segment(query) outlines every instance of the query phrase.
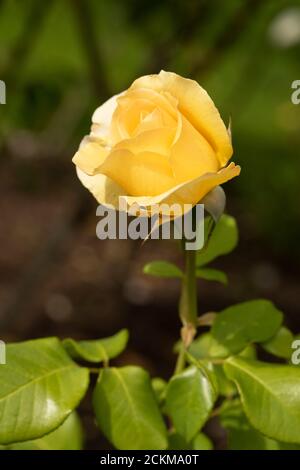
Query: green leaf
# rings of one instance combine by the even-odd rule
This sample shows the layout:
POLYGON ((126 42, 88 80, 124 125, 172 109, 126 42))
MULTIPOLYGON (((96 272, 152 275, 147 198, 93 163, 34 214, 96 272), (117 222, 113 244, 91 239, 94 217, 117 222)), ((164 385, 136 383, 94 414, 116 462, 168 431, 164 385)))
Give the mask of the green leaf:
POLYGON ((190 366, 183 372, 172 377, 168 385, 166 395, 166 411, 172 418, 176 431, 188 442, 195 436, 205 423, 209 416, 216 399, 216 392, 207 375, 201 370, 195 366, 190 366))
POLYGON ((213 450, 213 445, 211 441, 204 433, 200 433, 195 436, 193 440, 189 443, 179 434, 173 431, 169 436, 169 444, 168 449, 171 450, 213 450))
POLYGON ((168 450, 191 450, 191 444, 190 444, 179 434, 175 432, 171 432, 169 436, 169 441, 168 450))
POLYGON ((152 379, 151 384, 156 398, 158 403, 160 404, 164 401, 166 392, 167 384, 167 382, 161 378, 157 377, 152 379))
POLYGON ((164 449, 167 447, 166 430, 151 384, 148 373, 140 367, 130 366, 120 368, 107 368, 101 371, 94 391, 93 402, 97 421, 100 428, 105 435, 113 444, 117 449, 124 450, 152 450, 164 449))
POLYGON ((292 333, 286 327, 282 326, 272 338, 266 342, 262 343, 262 347, 268 352, 278 357, 286 359, 290 359, 292 354, 292 345, 294 338, 292 333))
POLYGON ((246 347, 249 343, 256 342, 263 342, 274 336, 282 322, 282 314, 270 301, 264 300, 254 300, 235 305, 224 310, 218 314, 212 326, 211 333, 214 339, 227 351, 226 355, 237 354, 246 347))
POLYGON ((240 405, 232 410, 230 407, 221 413, 220 418, 221 425, 227 430, 227 445, 229 450, 276 450, 276 442, 268 438, 260 433, 250 425, 245 415, 241 406, 240 405))
POLYGON ((36 440, 28 441, 13 444, 3 447, 4 450, 81 450, 83 446, 83 434, 81 424, 79 419, 77 413, 73 412, 68 417, 56 430, 36 440))
POLYGON ((154 261, 149 263, 144 266, 143 271, 146 274, 159 277, 170 278, 182 278, 183 276, 183 272, 174 264, 169 262, 163 261, 154 261))
MULTIPOLYGON (((200 335, 193 341, 188 350, 191 356, 192 355, 194 359, 200 360, 205 359, 209 359, 222 358, 228 356, 228 349, 217 341, 209 331, 200 335)), ((254 344, 249 344, 238 354, 244 357, 254 359, 256 358, 256 350, 254 344)), ((176 347, 177 350, 174 352, 179 352, 179 348, 176 347)))
POLYGON ((214 358, 219 357, 221 358, 227 355, 227 349, 217 342, 209 332, 207 332, 197 337, 192 343, 189 348, 189 352, 195 359, 199 359, 214 358))
POLYGON ((124 329, 113 336, 104 339, 83 341, 76 341, 70 338, 63 340, 63 345, 68 354, 73 358, 85 360, 92 363, 107 362, 121 354, 126 347, 129 335, 128 330, 124 329))
POLYGON ((239 356, 246 359, 256 359, 257 357, 257 355, 256 348, 254 344, 248 344, 245 349, 244 349, 237 355, 239 356))
POLYGON ((196 271, 196 277, 204 279, 210 281, 214 281, 226 284, 228 283, 228 279, 226 273, 220 270, 208 268, 197 268, 196 271))
POLYGON ((228 448, 231 450, 276 450, 276 442, 264 436, 253 428, 252 426, 247 429, 229 429, 228 436, 228 448))
POLYGON ((300 369, 289 365, 274 365, 235 357, 227 360, 225 366, 225 371, 229 379, 233 380, 237 386, 242 400, 243 407, 248 419, 254 428, 274 439, 280 441, 292 443, 300 443, 300 369))
POLYGON ((38 438, 58 427, 77 406, 87 390, 89 379, 89 373, 87 369, 78 366, 68 356, 57 338, 45 338, 21 343, 9 344, 6 351, 7 355, 7 364, 0 367, 0 414, 1 418, 0 435, 0 443, 6 444, 38 438))
POLYGON ((233 406, 231 406, 229 402, 228 405, 220 414, 220 420, 221 424, 227 431, 227 442, 229 451, 230 450, 298 450, 299 446, 296 444, 290 444, 276 441, 265 436, 251 426, 244 413, 240 402, 233 406))
POLYGON ((212 338, 211 334, 207 332, 202 334, 196 338, 194 340, 189 347, 188 351, 194 358, 199 359, 210 357, 209 351, 210 349, 212 338))
POLYGON ((213 450, 213 444, 211 440, 203 433, 200 433, 196 435, 192 442, 192 450, 213 450))
MULTIPOLYGON (((201 335, 195 339, 189 348, 189 354, 195 359, 203 362, 204 360, 208 361, 217 357, 221 357, 225 350, 214 339, 209 332, 208 332, 201 335)), ((225 396, 231 396, 236 394, 236 387, 232 381, 229 381, 224 372, 222 364, 213 364, 213 372, 217 380, 217 387, 220 395, 225 396)), ((256 358, 256 351, 254 345, 249 345, 238 354, 242 357, 254 359, 256 358)))
POLYGON ((197 266, 202 266, 207 264, 219 256, 227 254, 231 252, 236 246, 238 242, 238 231, 235 219, 233 217, 224 214, 219 221, 215 227, 209 240, 206 247, 202 250, 197 253, 197 266))
POLYGON ((299 444, 295 444, 282 442, 273 441, 271 441, 277 445, 277 448, 273 450, 300 450, 300 446, 299 444))
POLYGON ((227 397, 236 395, 237 391, 236 387, 232 381, 228 380, 228 379, 225 374, 223 365, 221 364, 219 365, 214 365, 214 372, 217 378, 219 394, 222 396, 226 396, 227 397))

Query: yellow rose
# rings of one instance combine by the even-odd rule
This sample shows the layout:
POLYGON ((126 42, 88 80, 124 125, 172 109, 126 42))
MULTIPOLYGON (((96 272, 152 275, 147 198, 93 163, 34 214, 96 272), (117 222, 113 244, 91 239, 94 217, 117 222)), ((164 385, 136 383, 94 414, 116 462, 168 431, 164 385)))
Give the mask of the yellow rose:
POLYGON ((120 196, 124 196, 129 206, 136 203, 147 207, 156 204, 195 204, 214 188, 240 174, 240 167, 233 163, 226 165, 232 154, 231 138, 213 102, 205 90, 195 81, 183 78, 175 73, 161 71, 160 74, 144 76, 136 80, 127 91, 111 98, 96 110, 93 116, 90 135, 84 139, 73 160, 77 168, 78 176, 85 187, 89 189, 99 203, 117 208, 120 196))

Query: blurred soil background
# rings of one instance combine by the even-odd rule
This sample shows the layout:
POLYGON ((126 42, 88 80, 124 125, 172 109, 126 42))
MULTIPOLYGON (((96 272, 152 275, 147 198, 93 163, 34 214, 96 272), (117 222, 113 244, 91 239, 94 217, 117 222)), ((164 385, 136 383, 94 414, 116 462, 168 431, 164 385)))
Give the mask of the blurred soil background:
MULTIPOLYGON (((77 179, 71 159, 83 136, 88 133, 92 112, 104 100, 126 88, 140 75, 159 72, 163 68, 197 80, 212 95, 226 123, 231 119, 235 153, 233 160, 242 166, 241 176, 226 185, 227 212, 237 217, 240 233, 240 244, 233 254, 217 260, 213 265, 227 271, 230 283, 227 287, 211 282, 199 281, 199 313, 221 309, 235 302, 262 297, 270 298, 286 314, 286 324, 296 333, 300 332, 300 287, 299 283, 300 241, 300 107, 291 103, 291 83, 300 78, 300 2, 277 0, 168 0, 109 0, 0 0, 0 79, 6 82, 6 105, 0 105, 0 163, 1 167, 0 228, 0 338, 6 341, 19 341, 42 336, 97 338, 113 334, 123 327, 130 329, 129 348, 116 363, 135 363, 147 367, 153 376, 168 377, 174 366, 173 345, 179 334, 178 307, 179 281, 150 278, 142 274, 142 266, 151 260, 162 259, 182 263, 181 256, 174 242, 99 241, 95 234, 97 204, 77 179)), ((105 448, 106 442, 100 439, 88 406, 83 403, 81 413, 86 427, 88 448, 105 448)))

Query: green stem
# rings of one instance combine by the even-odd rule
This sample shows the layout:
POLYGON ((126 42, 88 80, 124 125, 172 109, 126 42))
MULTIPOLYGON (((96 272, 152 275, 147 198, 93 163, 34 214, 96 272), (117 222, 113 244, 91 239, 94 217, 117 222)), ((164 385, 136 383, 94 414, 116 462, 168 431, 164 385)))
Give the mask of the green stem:
POLYGON ((190 325, 196 328, 197 326, 197 289, 196 266, 196 251, 192 250, 190 251, 185 251, 185 272, 184 276, 182 280, 182 285, 181 296, 179 306, 179 312, 181 320, 184 326, 190 325))
POLYGON ((178 356, 175 369, 174 374, 180 373, 185 367, 186 351, 193 339, 196 333, 198 317, 197 310, 197 301, 196 256, 196 251, 193 250, 189 251, 185 250, 185 271, 182 279, 181 294, 179 304, 179 314, 183 325, 181 329, 181 338, 182 342, 178 356))
POLYGON ((183 346, 183 342, 180 347, 180 350, 177 359, 174 374, 175 375, 183 371, 185 366, 185 353, 186 353, 184 345, 183 346))
POLYGON ((182 280, 181 295, 179 305, 179 313, 183 326, 181 330, 181 338, 182 342, 175 369, 175 374, 179 373, 185 368, 186 351, 193 339, 195 335, 197 327, 197 301, 196 256, 196 251, 192 250, 190 251, 185 250, 185 272, 182 280))
MULTIPOLYGON (((180 301, 179 302, 179 314, 183 325, 181 329, 181 336, 182 344, 179 352, 175 369, 175 375, 184 369, 187 352, 187 350, 192 342, 197 331, 199 324, 198 314, 197 293, 196 259, 197 253, 195 250, 188 250, 184 249, 185 259, 185 270, 182 280, 180 301)), ((206 243, 203 250, 205 250, 215 225, 212 218, 209 223, 206 243)), ((209 320, 211 324, 213 313, 209 313, 208 315, 202 317, 200 323, 209 320)), ((185 245, 183 240, 182 247, 186 246, 185 245)))

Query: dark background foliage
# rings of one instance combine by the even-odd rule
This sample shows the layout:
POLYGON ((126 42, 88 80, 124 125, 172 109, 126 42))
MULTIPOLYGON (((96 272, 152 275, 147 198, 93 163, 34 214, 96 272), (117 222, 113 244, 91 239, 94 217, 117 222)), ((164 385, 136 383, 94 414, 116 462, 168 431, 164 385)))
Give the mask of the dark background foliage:
MULTIPOLYGON (((181 262, 175 243, 151 241, 145 244, 129 241, 98 241, 95 235, 96 203, 77 180, 71 158, 81 139, 88 132, 92 111, 108 97, 128 87, 138 75, 157 72, 163 68, 197 80, 207 89, 217 104, 225 121, 231 119, 235 152, 234 161, 242 166, 241 176, 226 185, 229 212, 237 218, 240 229, 240 244, 235 253, 214 263, 228 272, 230 283, 225 287, 203 281, 199 283, 199 313, 221 309, 231 303, 258 297, 269 297, 286 313, 286 324, 296 332, 300 331, 299 243, 300 223, 299 186, 300 164, 300 107, 291 103, 291 83, 300 77, 300 1, 277 0, 159 0, 86 0, 0 0, 0 78, 7 84, 7 104, 0 106, 1 223, 0 244, 0 338, 9 341, 54 335, 62 337, 95 338, 114 333, 121 327, 128 327, 132 333, 129 346, 120 363, 132 362, 146 366, 153 375, 167 376, 173 367, 172 345, 178 336, 177 306, 179 286, 177 281, 159 280, 141 275, 143 263, 159 258, 181 262)), ((89 440, 93 445, 96 429, 89 425, 89 440)), ((89 423, 92 418, 83 404, 83 417, 89 423)))

